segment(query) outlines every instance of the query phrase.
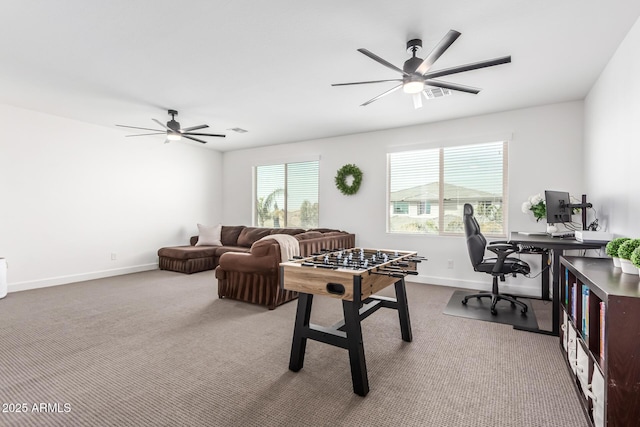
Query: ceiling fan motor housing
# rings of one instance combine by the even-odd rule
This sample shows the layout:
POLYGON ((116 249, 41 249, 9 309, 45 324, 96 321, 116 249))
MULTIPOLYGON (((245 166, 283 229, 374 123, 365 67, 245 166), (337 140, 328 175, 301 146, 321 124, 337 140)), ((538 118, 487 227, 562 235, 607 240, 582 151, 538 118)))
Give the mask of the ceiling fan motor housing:
POLYGON ((406 61, 405 62, 403 66, 403 71, 406 73, 410 74, 415 73, 416 70, 423 60, 421 58, 417 57, 414 56, 406 61))
POLYGON ((180 128, 181 130, 180 123, 172 119, 168 122, 167 123, 167 127, 172 130, 176 132, 179 132, 180 128))

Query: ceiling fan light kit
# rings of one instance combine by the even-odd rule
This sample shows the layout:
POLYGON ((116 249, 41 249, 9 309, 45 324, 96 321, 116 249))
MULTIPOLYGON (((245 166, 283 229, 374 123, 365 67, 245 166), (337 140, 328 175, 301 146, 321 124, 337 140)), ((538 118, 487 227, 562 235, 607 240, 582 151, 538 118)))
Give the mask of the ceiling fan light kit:
POLYGON ((180 123, 175 120, 175 116, 178 115, 177 110, 169 109, 168 112, 172 119, 165 124, 156 119, 151 119, 156 123, 165 129, 154 129, 122 125, 115 125, 119 127, 141 130, 153 131, 153 133, 126 135, 126 137, 131 137, 157 135, 166 135, 165 143, 172 141, 180 141, 183 137, 204 144, 208 142, 197 137, 205 136, 208 137, 227 137, 223 134, 197 133, 192 131, 208 128, 209 126, 205 124, 186 128, 181 128, 180 123))
POLYGON ((179 141, 181 140, 181 136, 180 133, 176 132, 167 132, 167 140, 172 141, 179 141))
POLYGON ((415 80, 405 78, 405 80, 403 84, 403 90, 405 93, 412 94, 418 94, 423 91, 425 87, 425 81, 415 80))
POLYGON ((464 85, 436 80, 436 78, 492 66, 510 63, 512 58, 508 56, 434 71, 430 71, 433 65, 461 34, 457 31, 451 29, 445 36, 424 59, 417 57, 416 53, 422 46, 422 42, 419 38, 407 41, 407 50, 413 56, 407 60, 401 69, 366 49, 358 49, 358 51, 384 66, 402 74, 402 79, 393 79, 332 84, 332 86, 339 86, 394 82, 399 84, 360 105, 365 106, 401 88, 405 93, 413 95, 414 108, 422 108, 422 99, 419 93, 422 93, 426 99, 430 99, 450 95, 451 91, 455 91, 473 94, 478 94, 481 89, 464 85))

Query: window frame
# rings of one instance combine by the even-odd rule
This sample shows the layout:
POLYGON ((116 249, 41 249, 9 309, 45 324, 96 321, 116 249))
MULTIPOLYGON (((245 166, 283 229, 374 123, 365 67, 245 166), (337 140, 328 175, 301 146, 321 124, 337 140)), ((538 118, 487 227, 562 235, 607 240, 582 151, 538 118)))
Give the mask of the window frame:
MULTIPOLYGON (((444 176, 446 165, 444 165, 444 153, 446 149, 469 146, 469 147, 493 143, 502 143, 502 166, 503 170, 502 177, 502 224, 503 228, 501 233, 482 230, 483 234, 488 237, 507 237, 509 219, 508 212, 508 153, 511 136, 501 135, 478 139, 471 141, 466 140, 451 141, 447 143, 433 144, 421 144, 387 147, 387 166, 386 171, 387 175, 386 204, 386 233, 396 235, 408 235, 438 237, 464 237, 464 231, 460 233, 447 231, 444 230, 444 212, 445 208, 444 191, 444 176), (392 212, 391 189, 391 155, 397 153, 425 151, 438 149, 438 170, 439 182, 437 211, 438 215, 438 229, 436 233, 431 232, 391 231, 392 212)), ((429 211, 433 211, 433 205, 431 205, 429 211)))
POLYGON ((307 163, 313 162, 317 163, 318 176, 317 197, 318 212, 317 213, 318 218, 317 225, 310 227, 315 228, 319 227, 320 221, 319 203, 320 199, 320 156, 310 156, 301 158, 294 158, 266 161, 252 166, 252 220, 251 222, 253 227, 278 228, 302 228, 302 226, 288 226, 289 193, 288 195, 288 165, 292 164, 307 163), (266 166, 280 166, 284 166, 284 179, 283 198, 284 196, 283 221, 284 224, 279 227, 269 226, 260 226, 258 221, 257 202, 258 178, 258 168, 266 166))

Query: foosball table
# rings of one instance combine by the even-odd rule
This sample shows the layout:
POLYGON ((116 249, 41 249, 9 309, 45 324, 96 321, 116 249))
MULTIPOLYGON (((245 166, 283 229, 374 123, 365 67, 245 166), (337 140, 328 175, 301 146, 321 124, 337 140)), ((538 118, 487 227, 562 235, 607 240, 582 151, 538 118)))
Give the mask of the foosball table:
POLYGON ((305 258, 294 259, 280 264, 281 274, 281 287, 299 293, 290 360, 289 369, 297 373, 303 367, 307 339, 311 339, 348 350, 350 362, 353 389, 356 394, 365 397, 369 389, 361 326, 360 322, 382 307, 394 309, 398 311, 402 340, 412 342, 412 336, 404 278, 408 275, 417 275, 417 263, 425 260, 415 252, 405 251, 356 248, 344 250, 328 251, 305 258), (309 323, 314 294, 342 300, 344 319, 330 327, 325 327, 309 323), (390 285, 394 285, 396 298, 373 295, 390 285))

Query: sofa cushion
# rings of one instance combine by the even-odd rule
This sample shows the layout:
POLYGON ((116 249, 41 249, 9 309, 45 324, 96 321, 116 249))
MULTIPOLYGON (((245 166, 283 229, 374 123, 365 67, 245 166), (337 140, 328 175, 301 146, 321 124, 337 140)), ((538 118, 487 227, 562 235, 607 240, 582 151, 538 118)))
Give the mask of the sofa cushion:
POLYGON ((305 240, 319 238, 323 237, 323 233, 316 231, 309 231, 304 233, 296 234, 294 237, 300 241, 305 240))
POLYGON ((245 227, 240 233, 238 237, 237 244, 238 246, 249 247, 255 242, 263 237, 271 234, 271 228, 251 227, 245 227))
POLYGON ((221 238, 221 234, 222 226, 221 224, 214 226, 208 226, 201 224, 197 224, 199 231, 198 241, 195 246, 199 246, 222 245, 221 238))
POLYGON ((307 231, 317 231, 322 233, 335 232, 339 232, 341 231, 337 229, 321 228, 314 228, 307 231))
POLYGON ((216 256, 220 256, 225 253, 230 252, 235 252, 248 253, 250 250, 250 248, 237 246, 222 246, 220 247, 216 247, 215 250, 215 254, 216 256))
POLYGON ((242 226, 222 226, 221 235, 221 241, 223 246, 233 246, 237 245, 237 241, 241 231, 246 227, 241 225, 242 226))
POLYGON ((304 229, 294 228, 272 228, 270 234, 278 234, 297 235, 305 232, 305 230, 304 229))
POLYGON ((182 260, 209 257, 214 257, 217 246, 179 246, 175 247, 167 247, 159 249, 158 254, 161 257, 165 257, 182 260))
POLYGON ((340 236, 342 236, 349 233, 347 233, 343 231, 333 231, 329 232, 323 233, 323 237, 340 236))

